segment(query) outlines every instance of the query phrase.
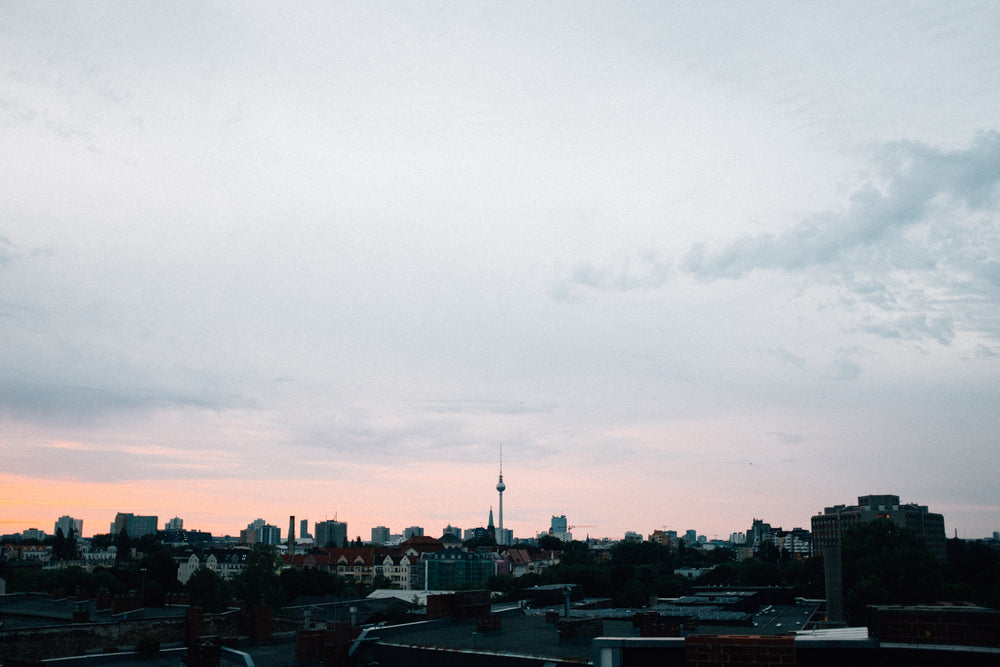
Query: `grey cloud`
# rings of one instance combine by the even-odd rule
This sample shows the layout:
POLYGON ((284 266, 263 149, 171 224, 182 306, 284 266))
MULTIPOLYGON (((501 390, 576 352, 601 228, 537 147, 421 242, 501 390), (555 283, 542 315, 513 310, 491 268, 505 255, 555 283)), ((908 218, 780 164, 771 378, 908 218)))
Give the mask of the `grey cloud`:
POLYGON ((806 438, 800 434, 796 433, 791 433, 776 431, 772 431, 767 433, 784 443, 789 444, 800 444, 806 441, 806 438))
POLYGON ((852 381, 857 379, 861 375, 862 371, 861 367, 852 360, 846 356, 844 356, 834 360, 831 368, 829 374, 833 379, 841 381, 852 381))
POLYGON ((642 289, 655 289, 664 285, 671 276, 672 266, 656 250, 645 249, 633 255, 624 254, 615 260, 601 265, 585 261, 578 262, 570 269, 569 274, 560 280, 553 293, 556 298, 562 300, 571 300, 574 288, 581 288, 599 291, 615 291, 624 292, 642 289))
POLYGON ((15 246, 7 238, 0 236, 0 266, 6 266, 18 258, 20 254, 15 246))
POLYGON ((953 341, 955 334, 952 321, 944 317, 935 319, 929 318, 924 314, 914 314, 898 318, 890 322, 866 325, 861 328, 865 331, 886 338, 894 338, 908 340, 918 340, 929 338, 937 341, 942 344, 947 345, 953 341))
POLYGON ((490 399, 461 399, 459 400, 441 400, 428 403, 426 407, 429 411, 439 413, 469 413, 476 414, 483 413, 506 414, 511 415, 533 413, 544 413, 551 412, 556 406, 549 402, 531 402, 490 399))
POLYGON ((783 233, 742 237, 714 249, 703 243, 690 248, 681 267, 700 280, 737 279, 757 270, 803 273, 812 281, 836 285, 866 322, 859 329, 882 337, 909 340, 929 339, 947 345, 954 341, 956 329, 975 329, 1000 338, 1000 320, 991 314, 1000 294, 1000 229, 996 223, 1000 202, 1000 132, 981 132, 966 150, 945 151, 915 142, 896 142, 884 145, 875 156, 873 176, 854 191, 845 210, 814 214, 783 233))
POLYGON ((784 363, 791 365, 802 370, 806 370, 806 363, 803 358, 783 348, 774 348, 768 351, 784 363))
POLYGON ((898 234, 916 223, 929 222, 939 225, 952 224, 927 215, 932 207, 944 206, 953 213, 976 212, 995 207, 997 202, 997 186, 1000 181, 1000 133, 992 131, 978 134, 970 148, 963 151, 943 151, 915 142, 894 142, 883 147, 876 156, 879 178, 866 182, 854 192, 845 211, 822 213, 803 221, 784 233, 743 237, 715 250, 699 243, 689 251, 683 263, 684 269, 701 279, 738 278, 752 271, 766 269, 794 271, 816 266, 832 266, 847 259, 853 267, 859 263, 880 266, 889 258, 903 263, 905 268, 934 268, 938 262, 930 253, 916 253, 908 263, 905 253, 886 253, 886 244, 903 243, 898 234))
POLYGON ((212 409, 218 407, 217 403, 204 397, 157 392, 146 389, 109 388, 89 386, 8 381, 0 383, 0 411, 25 418, 76 422, 89 420, 108 414, 152 409, 167 406, 181 406, 212 409))
POLYGON ((993 359, 1000 358, 1000 352, 997 351, 983 344, 979 344, 976 349, 974 355, 975 359, 993 359))
POLYGON ((849 357, 854 350, 837 350, 838 355, 824 371, 811 370, 805 359, 783 348, 771 348, 769 353, 784 363, 808 373, 841 381, 851 381, 857 379, 862 373, 862 368, 849 357))

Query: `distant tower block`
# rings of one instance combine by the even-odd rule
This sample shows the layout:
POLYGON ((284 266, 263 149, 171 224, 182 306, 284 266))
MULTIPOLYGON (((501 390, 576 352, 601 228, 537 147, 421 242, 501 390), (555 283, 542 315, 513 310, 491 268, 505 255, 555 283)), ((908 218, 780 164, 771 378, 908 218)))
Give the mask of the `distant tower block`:
POLYGON ((505 535, 503 525, 503 504, 502 499, 503 493, 506 487, 503 481, 502 470, 502 444, 501 442, 500 451, 500 457, 499 480, 496 488, 499 494, 498 519, 498 534, 499 538, 498 543, 503 543, 504 537, 505 535))

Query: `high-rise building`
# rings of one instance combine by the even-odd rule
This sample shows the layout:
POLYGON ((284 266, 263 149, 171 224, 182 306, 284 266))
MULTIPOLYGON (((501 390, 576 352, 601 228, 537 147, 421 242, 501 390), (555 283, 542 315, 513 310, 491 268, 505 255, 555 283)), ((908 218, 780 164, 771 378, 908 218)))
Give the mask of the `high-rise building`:
POLYGON ((281 544, 281 531, 279 527, 270 524, 266 524, 257 530, 257 543, 273 545, 277 545, 281 544))
POLYGON ((572 541, 572 535, 569 531, 568 522, 565 515, 560 515, 558 516, 552 516, 548 534, 566 542, 572 541))
MULTIPOLYGON (((672 538, 668 531, 660 530, 655 530, 649 536, 648 541, 663 545, 669 547, 676 548, 676 531, 672 531, 674 536, 672 538)), ((642 538, 641 534, 630 531, 626 531, 624 541, 641 542, 642 538)))
POLYGON ((64 537, 69 538, 71 534, 78 539, 82 534, 82 519, 75 519, 69 516, 64 515, 57 519, 54 525, 53 535, 57 535, 61 528, 64 537))
POLYGON ((312 535, 308 531, 308 519, 301 519, 300 522, 299 539, 311 539, 312 535))
POLYGON ((338 547, 345 546, 347 541, 347 523, 334 520, 328 520, 314 523, 316 545, 322 547, 331 545, 338 547))
POLYGON ((390 528, 383 526, 379 526, 371 528, 371 543, 378 545, 384 545, 389 541, 390 535, 390 528))
POLYGON ((404 529, 403 534, 404 541, 412 537, 419 536, 424 536, 424 529, 419 526, 412 526, 404 529))
POLYGON ((247 544, 258 544, 256 543, 277 545, 281 543, 281 531, 279 527, 267 523, 262 519, 256 519, 248 525, 246 529, 240 531, 240 542, 247 544))
POLYGON ((462 531, 460 528, 452 526, 453 525, 449 524, 443 529, 443 535, 450 534, 457 536, 461 539, 462 535, 462 531))
POLYGON ((240 531, 239 542, 247 544, 254 544, 260 541, 260 531, 266 524, 264 519, 258 518, 248 524, 246 529, 240 531))
POLYGON ((114 522, 112 532, 117 535, 124 531, 131 539, 137 539, 145 535, 156 535, 158 528, 158 516, 148 516, 134 515, 130 513, 118 513, 114 522))
POLYGON ((165 524, 165 530, 183 530, 183 520, 177 517, 174 517, 165 524))
POLYGON ((946 536, 943 515, 929 512, 928 507, 914 504, 901 504, 897 495, 869 495, 858 497, 858 504, 854 506, 837 505, 825 508, 823 514, 812 516, 812 528, 813 538, 817 544, 838 543, 844 531, 853 525, 872 522, 881 519, 888 520, 897 526, 909 528, 919 535, 930 553, 941 560, 946 559, 946 536))
POLYGON ((886 519, 898 526, 914 530, 922 539, 928 551, 937 558, 944 560, 946 556, 946 538, 943 515, 928 512, 928 507, 914 504, 901 505, 897 495, 868 495, 858 497, 858 504, 854 506, 839 505, 825 508, 823 514, 812 516, 812 535, 813 543, 823 555, 828 620, 832 622, 843 622, 842 562, 841 541, 843 533, 852 526, 886 519))

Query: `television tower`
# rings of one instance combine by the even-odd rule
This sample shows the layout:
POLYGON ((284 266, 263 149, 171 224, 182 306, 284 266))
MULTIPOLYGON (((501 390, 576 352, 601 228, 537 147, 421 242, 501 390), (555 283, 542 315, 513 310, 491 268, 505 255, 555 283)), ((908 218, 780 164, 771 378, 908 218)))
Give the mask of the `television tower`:
POLYGON ((505 535, 503 531, 503 510, 502 499, 503 493, 506 487, 503 481, 502 472, 502 441, 500 444, 500 457, 499 480, 496 487, 499 494, 498 520, 498 531, 499 537, 498 544, 503 542, 505 535))

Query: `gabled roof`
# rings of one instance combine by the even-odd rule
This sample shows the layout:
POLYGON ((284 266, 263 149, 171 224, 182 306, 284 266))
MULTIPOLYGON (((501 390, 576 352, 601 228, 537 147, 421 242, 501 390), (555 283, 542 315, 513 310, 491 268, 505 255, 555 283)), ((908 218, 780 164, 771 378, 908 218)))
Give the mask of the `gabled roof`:
POLYGON ((512 564, 517 565, 527 565, 534 561, 534 559, 526 549, 514 548, 510 548, 506 553, 512 564))
POLYGON ((404 550, 411 549, 421 553, 439 551, 443 546, 440 540, 426 536, 413 536, 400 544, 400 549, 404 550))
POLYGON ((462 544, 462 539, 458 536, 452 533, 445 533, 439 540, 442 545, 447 546, 457 546, 462 544))

